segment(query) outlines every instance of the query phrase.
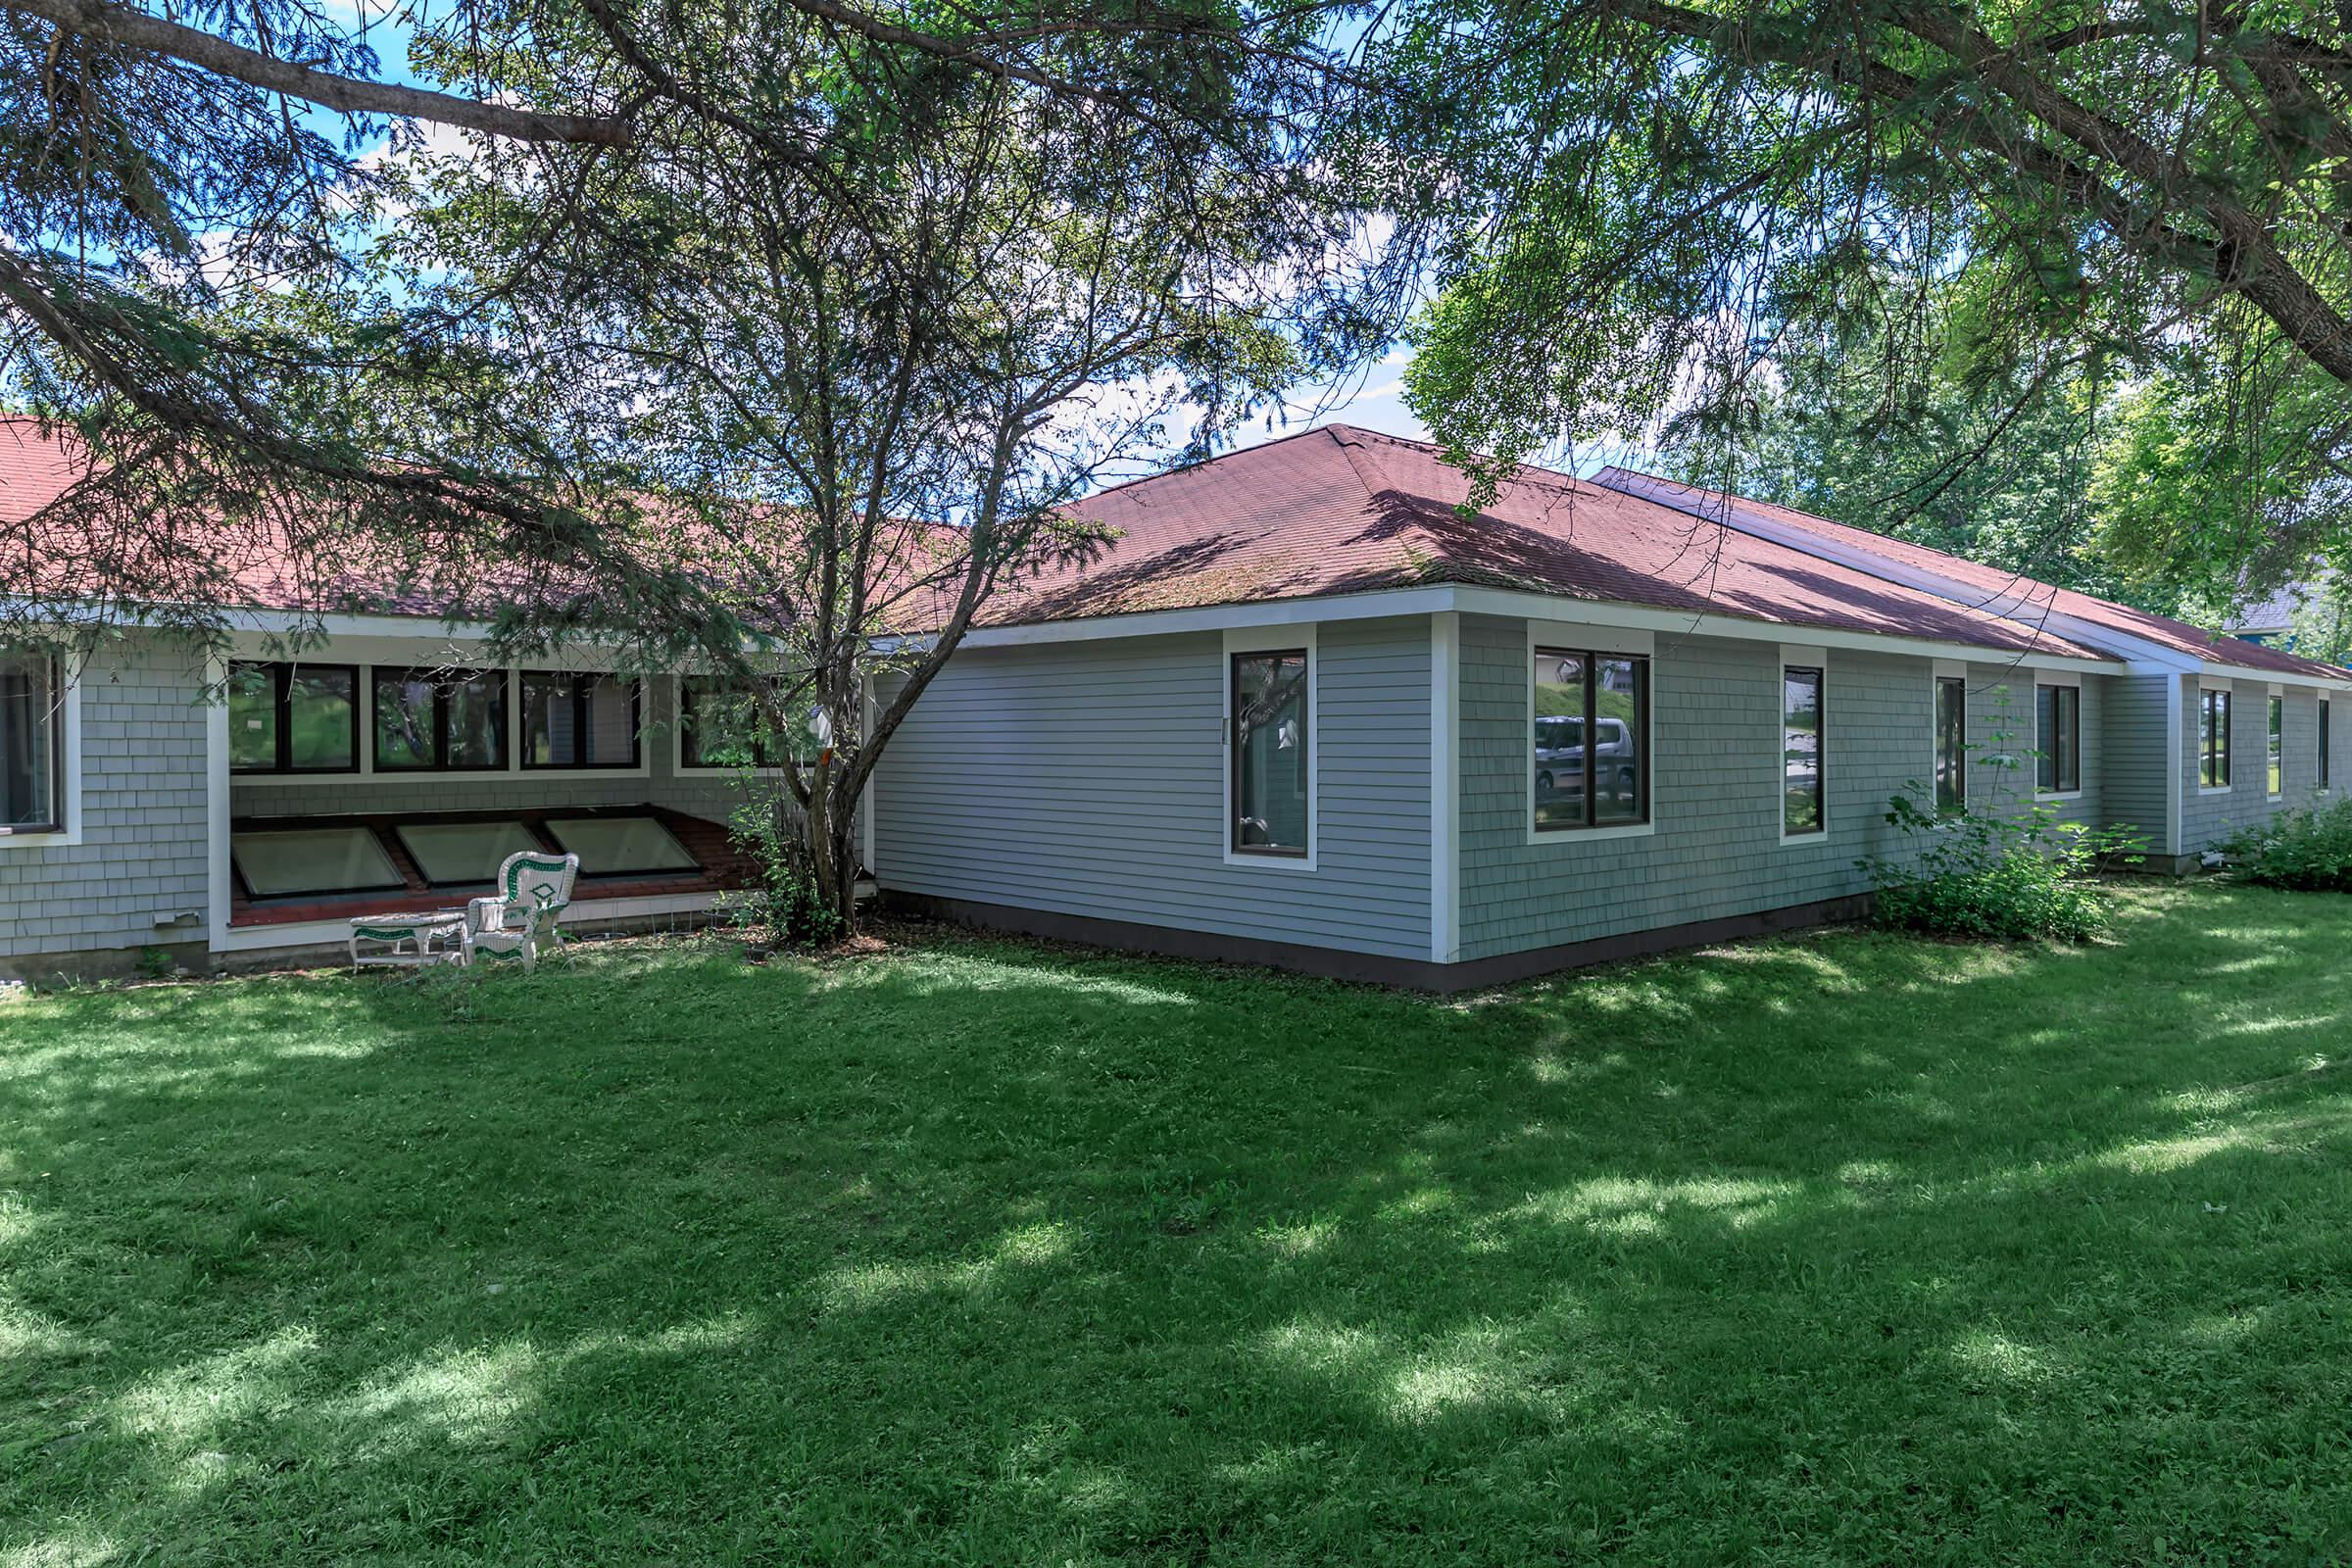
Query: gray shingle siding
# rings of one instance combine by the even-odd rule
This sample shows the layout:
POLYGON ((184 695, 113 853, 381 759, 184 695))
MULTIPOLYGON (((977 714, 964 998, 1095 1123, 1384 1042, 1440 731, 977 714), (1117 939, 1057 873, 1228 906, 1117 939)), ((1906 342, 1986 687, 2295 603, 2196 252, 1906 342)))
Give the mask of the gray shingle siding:
POLYGON ((205 711, 198 704, 202 683, 197 659, 156 639, 122 644, 92 660, 80 673, 79 844, 0 847, 0 976, 42 966, 23 960, 72 953, 93 953, 204 940, 209 922, 205 711), (191 923, 158 926, 157 920, 185 912, 197 916, 191 923))
POLYGON ((1430 623, 1421 616, 1323 623, 1318 629, 1313 712, 1318 779, 1314 867, 1225 861, 1222 638, 1216 632, 959 652, 917 703, 877 767, 876 871, 883 888, 913 894, 1395 956, 1427 957, 1430 944, 1430 623))
MULTIPOLYGON (((2242 829, 2289 808, 2310 806, 2326 798, 2318 792, 2316 752, 2319 692, 2306 688, 2283 686, 2282 793, 2278 801, 2267 797, 2267 709, 2270 685, 2260 678, 2231 679, 2231 787, 2224 792, 2202 794, 2198 782, 2198 693, 2202 686, 2216 683, 2215 677, 2180 676, 2182 733, 2177 759, 2180 778, 2182 822, 2181 851, 2194 855, 2242 829)), ((2347 757, 2342 736, 2332 737, 2336 778, 2347 757)), ((2346 715, 2340 711, 2331 713, 2331 730, 2346 715)))
MULTIPOLYGON (((1654 833, 1644 836, 1592 839, 1569 832, 1528 843, 1528 666, 1525 623, 1514 619, 1465 615, 1461 623, 1460 956, 1469 959, 1791 906, 1862 892, 1859 856, 1899 852, 1898 836, 1884 820, 1887 800, 1908 780, 1926 778, 1931 765, 1932 666, 1929 661, 1830 650, 1826 695, 1828 828, 1816 841, 1782 844, 1780 644, 1659 635, 1652 663, 1654 833)), ((1608 647, 1609 633, 1595 630, 1592 647, 1608 647)))

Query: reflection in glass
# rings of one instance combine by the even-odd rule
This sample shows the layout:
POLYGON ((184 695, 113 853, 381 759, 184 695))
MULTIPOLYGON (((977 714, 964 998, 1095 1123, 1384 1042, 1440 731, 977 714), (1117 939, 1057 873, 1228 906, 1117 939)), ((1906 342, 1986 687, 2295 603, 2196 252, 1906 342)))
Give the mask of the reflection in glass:
POLYGON ((1820 669, 1790 666, 1784 670, 1784 832, 1789 836, 1823 831, 1823 673, 1820 669))
POLYGON ((1645 756, 1649 663, 1643 657, 1539 648, 1534 656, 1533 814, 1537 831, 1636 824, 1648 820, 1649 778, 1645 756))
POLYGON ((289 732, 289 765, 293 770, 350 771, 359 767, 356 749, 357 670, 350 667, 295 667, 288 673, 285 721, 289 732))
POLYGON ((38 828, 58 825, 55 796, 55 709, 51 660, 41 655, 21 655, 0 661, 0 828, 38 828))
POLYGON ((1308 846, 1308 720, 1307 661, 1303 650, 1279 653, 1237 655, 1233 661, 1234 768, 1232 844, 1238 850, 1303 856, 1308 846))
POLYGON ((278 720, 276 666, 265 663, 239 663, 230 665, 227 688, 230 763, 232 771, 273 771, 277 765, 278 720))
POLYGON ((1962 678, 1944 677, 1936 681, 1935 786, 1936 810, 1941 814, 1958 814, 1966 809, 1965 740, 1966 685, 1962 678))

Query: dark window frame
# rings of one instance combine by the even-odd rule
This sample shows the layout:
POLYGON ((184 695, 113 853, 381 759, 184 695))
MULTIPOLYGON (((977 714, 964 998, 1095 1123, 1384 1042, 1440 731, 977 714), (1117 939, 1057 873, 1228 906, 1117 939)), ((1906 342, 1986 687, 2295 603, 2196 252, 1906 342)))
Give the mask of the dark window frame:
POLYGON ((1966 767, 1967 734, 1967 679, 1963 676, 1936 676, 1935 698, 1936 709, 1934 717, 1936 736, 1932 786, 1936 811, 1940 815, 1961 815, 1966 813, 1968 797, 1966 767), (1950 767, 1953 798, 1948 804, 1943 801, 1941 790, 1947 741, 1950 749, 1950 767), (1957 697, 1948 726, 1940 705, 1947 694, 1957 697))
POLYGON ((505 754, 513 747, 514 715, 510 706, 514 694, 509 669, 473 669, 460 675, 388 665, 370 665, 368 683, 368 756, 372 773, 408 776, 430 773, 503 773, 512 771, 505 754), (433 687, 432 760, 421 763, 386 763, 381 749, 381 727, 375 721, 380 683, 388 680, 397 683, 422 679, 433 687), (497 677, 498 759, 484 763, 451 763, 450 684, 469 684, 487 676, 497 677))
POLYGON ((1780 715, 1783 735, 1778 763, 1781 815, 1780 833, 1783 840, 1810 840, 1827 834, 1827 664, 1801 664, 1783 662, 1780 685, 1780 715), (1788 725, 1788 686, 1791 676, 1809 675, 1813 682, 1814 706, 1817 717, 1812 787, 1814 823, 1811 827, 1790 829, 1787 809, 1789 798, 1787 767, 1788 725))
POLYGON ((275 733, 275 760, 270 767, 231 766, 231 775, 253 777, 275 776, 357 776, 363 768, 363 693, 368 691, 367 665, 265 660, 231 662, 228 668, 232 679, 237 669, 269 669, 272 676, 272 705, 275 733), (349 672, 352 684, 349 726, 351 762, 335 766, 297 766, 292 763, 293 739, 290 705, 291 679, 297 670, 308 672, 349 672))
MULTIPOLYGON (((739 764, 703 761, 699 755, 700 740, 695 727, 695 677, 677 676, 680 743, 679 765, 681 769, 717 772, 734 771, 739 764)), ((755 738, 751 744, 754 756, 753 766, 757 769, 777 769, 786 764, 777 760, 765 739, 755 738)))
POLYGON ((2062 683, 2043 683, 2036 687, 2035 717, 2035 793, 2062 796, 2080 794, 2082 788, 2081 755, 2081 687, 2062 683), (2050 694, 2051 728, 2055 735, 2042 734, 2041 696, 2044 692, 2050 694))
POLYGON ((67 832, 66 770, 66 739, 64 717, 65 687, 61 661, 53 654, 43 661, 47 667, 44 728, 48 734, 49 816, 43 823, 0 824, 0 839, 61 834, 67 832))
POLYGON ((2232 692, 2226 688, 2199 688, 2199 788, 2225 791, 2232 789, 2231 747, 2232 692))
MULTIPOLYGON (((265 894, 256 892, 233 852, 237 826, 231 822, 229 853, 230 868, 237 887, 250 906, 271 906, 369 894, 411 891, 405 875, 398 882, 376 883, 333 889, 304 889, 265 894)), ((324 818, 315 822, 281 823, 274 828, 247 825, 243 830, 250 833, 357 830, 369 836, 397 875, 400 871, 400 857, 386 841, 384 831, 375 824, 354 819, 324 818)))
POLYGON ((1568 834, 1635 828, 1651 825, 1653 806, 1651 733, 1652 656, 1601 649, 1579 649, 1540 645, 1531 648, 1529 744, 1530 823, 1533 833, 1568 834), (1599 821, 1597 781, 1599 770, 1592 759, 1603 715, 1598 711, 1598 669, 1602 661, 1624 662, 1634 666, 1635 682, 1638 814, 1599 821), (1582 821, 1544 824, 1537 813, 1534 793, 1537 769, 1533 764, 1541 718, 1547 716, 1578 716, 1584 748, 1582 821), (1575 659, 1583 665, 1582 715, 1540 715, 1533 712, 1538 667, 1546 660, 1575 659))
POLYGON ((646 682, 640 677, 627 677, 630 694, 630 753, 626 763, 589 761, 589 691, 595 681, 624 679, 615 671, 519 670, 514 693, 523 730, 516 763, 525 771, 637 770, 643 766, 643 711, 646 682), (528 684, 534 678, 570 681, 573 711, 573 760, 535 762, 528 726, 528 684))
POLYGON ((1227 659, 1227 739, 1228 747, 1226 842, 1229 853, 1271 859, 1307 860, 1313 853, 1316 810, 1313 761, 1314 658, 1310 648, 1302 647, 1231 651, 1227 659), (1301 668, 1300 706, 1302 761, 1305 765, 1303 843, 1296 848, 1265 845, 1246 845, 1241 842, 1242 772, 1244 757, 1239 672, 1243 661, 1277 661, 1298 659, 1301 668))
POLYGON ((2331 770, 2329 758, 2331 719, 2331 701, 2323 695, 2318 702, 2319 711, 2317 745, 2317 787, 2323 790, 2331 788, 2331 770))
POLYGON ((2274 693, 2268 695, 2266 707, 2265 791, 2267 799, 2283 799, 2285 783, 2285 708, 2283 695, 2274 693), (2272 776, 2275 769, 2277 777, 2275 787, 2272 776))

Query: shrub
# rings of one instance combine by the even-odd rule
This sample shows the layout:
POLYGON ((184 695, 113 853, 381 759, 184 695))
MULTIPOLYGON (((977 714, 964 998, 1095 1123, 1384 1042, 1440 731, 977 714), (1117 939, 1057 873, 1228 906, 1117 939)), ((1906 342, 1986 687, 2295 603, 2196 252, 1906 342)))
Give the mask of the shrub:
POLYGON ((2301 891, 2352 891, 2352 799, 2319 808, 2302 808, 2282 812, 2265 823, 2246 828, 2219 845, 2227 864, 2237 874, 2262 885, 2301 891))
POLYGON ((722 896, 718 908, 739 928, 764 927, 773 943, 785 946, 812 946, 835 941, 845 933, 839 911, 819 896, 789 794, 746 771, 746 800, 730 813, 729 825, 734 843, 755 862, 760 885, 752 892, 722 896))
POLYGON ((1925 786, 1915 782, 1891 800, 1886 817, 1916 848, 1901 857, 1868 857, 1859 863, 1874 882, 1880 923, 1932 934, 1987 939, 2050 938, 2077 942, 2088 940, 2106 925, 2108 901, 2090 877, 2108 863, 2138 861, 2145 844, 2127 827, 2095 829, 2063 820, 2048 807, 2034 804, 2021 813, 2003 813, 1996 799, 1989 809, 1939 816, 1925 786))

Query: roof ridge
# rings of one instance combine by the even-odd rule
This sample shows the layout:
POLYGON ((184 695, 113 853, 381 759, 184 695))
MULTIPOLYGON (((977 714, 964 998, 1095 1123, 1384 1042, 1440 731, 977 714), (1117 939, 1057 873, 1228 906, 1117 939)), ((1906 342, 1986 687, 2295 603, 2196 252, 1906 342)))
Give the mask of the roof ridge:
POLYGON ((1093 500, 1245 456, 1337 429, 1353 427, 1326 423, 1288 432, 1249 446, 1231 448, 1156 472, 1145 474, 1090 492, 1069 505, 1078 508, 1093 500))

